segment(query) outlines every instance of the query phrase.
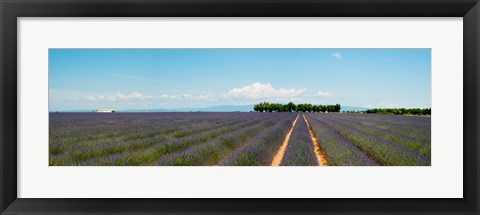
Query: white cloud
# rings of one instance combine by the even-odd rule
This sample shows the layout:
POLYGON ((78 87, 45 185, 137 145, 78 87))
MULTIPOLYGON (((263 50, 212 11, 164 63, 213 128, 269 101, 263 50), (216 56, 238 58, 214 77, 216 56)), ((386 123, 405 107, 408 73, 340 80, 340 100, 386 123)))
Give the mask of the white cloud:
POLYGON ((180 99, 183 97, 179 95, 170 95, 164 94, 158 97, 161 99, 180 99))
POLYGON ((397 104, 389 101, 384 101, 380 103, 379 107, 382 108, 397 108, 401 107, 397 104))
POLYGON ((91 101, 97 100, 95 99, 97 98, 93 96, 89 96, 89 98, 88 96, 86 100, 91 101))
POLYGON ((343 59, 341 54, 339 53, 335 53, 333 54, 331 55, 339 60, 342 60, 343 59))
POLYGON ((221 95, 209 94, 204 94, 196 95, 189 93, 184 93, 180 94, 163 94, 155 98, 163 100, 180 100, 187 101, 191 100, 212 101, 216 100, 221 97, 219 96, 221 95))
POLYGON ((125 95, 119 92, 117 92, 113 97, 118 100, 136 100, 149 99, 153 99, 153 96, 147 96, 142 94, 138 92, 133 92, 129 95, 125 95))
POLYGON ((124 101, 131 100, 136 100, 153 99, 153 96, 146 96, 138 92, 133 92, 129 95, 125 95, 119 92, 116 93, 116 94, 106 97, 104 95, 92 96, 88 96, 86 99, 86 100, 91 101, 103 100, 114 101, 120 100, 124 101))
POLYGON ((126 95, 126 99, 151 99, 154 97, 152 96, 146 96, 142 94, 137 92, 133 92, 131 95, 127 96, 126 95))
POLYGON ((96 96, 88 96, 86 100, 90 101, 103 100, 105 97, 102 95, 97 95, 99 96, 94 97, 96 96))
POLYGON ((227 99, 229 98, 224 95, 218 95, 209 93, 207 94, 200 95, 193 97, 193 99, 201 101, 218 101, 219 99, 223 99, 227 98, 227 99))
MULTIPOLYGON (((49 90, 49 100, 56 101, 82 101, 87 100, 88 97, 94 93, 92 92, 72 91, 68 90, 50 89, 49 90)), ((95 95, 94 98, 96 98, 95 95)))
POLYGON ((110 101, 116 101, 117 100, 115 96, 109 96, 108 99, 110 101))
POLYGON ((320 91, 316 94, 320 97, 330 97, 333 95, 329 92, 326 92, 320 91))
POLYGON ((284 88, 276 89, 269 83, 265 84, 259 83, 261 82, 257 82, 240 88, 234 88, 228 92, 227 96, 233 98, 259 99, 264 98, 290 98, 298 96, 302 94, 306 89, 302 89, 298 90, 294 88, 286 89, 284 88))

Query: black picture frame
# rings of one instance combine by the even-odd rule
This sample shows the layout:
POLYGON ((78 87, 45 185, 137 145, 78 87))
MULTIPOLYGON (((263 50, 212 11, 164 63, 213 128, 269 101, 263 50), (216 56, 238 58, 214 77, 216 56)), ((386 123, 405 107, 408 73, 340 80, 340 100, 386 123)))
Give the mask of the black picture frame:
POLYGON ((480 5, 477 0, 285 0, 141 0, 95 1, 89 0, 0 0, 1 29, 0 58, 1 71, 0 106, 0 208, 1 214, 347 214, 479 214, 479 133, 479 75, 480 5), (31 199, 17 198, 17 41, 17 17, 156 17, 178 17, 368 17, 463 17, 463 35, 464 131, 463 190, 464 198, 458 199, 31 199))

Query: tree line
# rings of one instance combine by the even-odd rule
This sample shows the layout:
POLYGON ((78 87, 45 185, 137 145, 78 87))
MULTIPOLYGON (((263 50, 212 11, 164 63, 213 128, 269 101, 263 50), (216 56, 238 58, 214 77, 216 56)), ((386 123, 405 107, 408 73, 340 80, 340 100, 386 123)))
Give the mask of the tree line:
POLYGON ((340 112, 341 106, 340 104, 332 105, 323 105, 301 104, 297 104, 297 105, 292 102, 290 102, 287 104, 274 103, 262 102, 264 103, 255 104, 253 108, 255 112, 324 112, 322 113, 329 112, 340 112))
POLYGON ((365 111, 367 113, 385 114, 404 115, 431 115, 431 108, 427 108, 423 109, 419 108, 412 108, 408 109, 404 108, 378 108, 374 109, 370 109, 365 111))

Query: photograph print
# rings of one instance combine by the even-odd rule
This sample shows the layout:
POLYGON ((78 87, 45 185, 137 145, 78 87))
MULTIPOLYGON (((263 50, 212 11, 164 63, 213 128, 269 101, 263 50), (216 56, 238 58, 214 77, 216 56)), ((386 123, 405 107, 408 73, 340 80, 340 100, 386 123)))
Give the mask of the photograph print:
POLYGON ((99 49, 53 48, 49 51, 49 166, 431 166, 431 49, 395 49, 252 48, 138 49, 99 49))

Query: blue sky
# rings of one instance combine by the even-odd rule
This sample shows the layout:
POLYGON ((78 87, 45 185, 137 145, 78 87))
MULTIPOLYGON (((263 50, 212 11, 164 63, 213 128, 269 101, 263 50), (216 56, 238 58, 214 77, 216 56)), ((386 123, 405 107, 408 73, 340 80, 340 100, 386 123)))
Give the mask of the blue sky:
POLYGON ((179 108, 198 108, 221 105, 249 105, 264 101, 284 103, 291 101, 298 103, 331 104, 340 103, 340 105, 372 108, 411 107, 431 107, 431 49, 49 49, 49 111, 76 110, 90 110, 102 108, 111 108, 119 110, 134 109, 179 108))

